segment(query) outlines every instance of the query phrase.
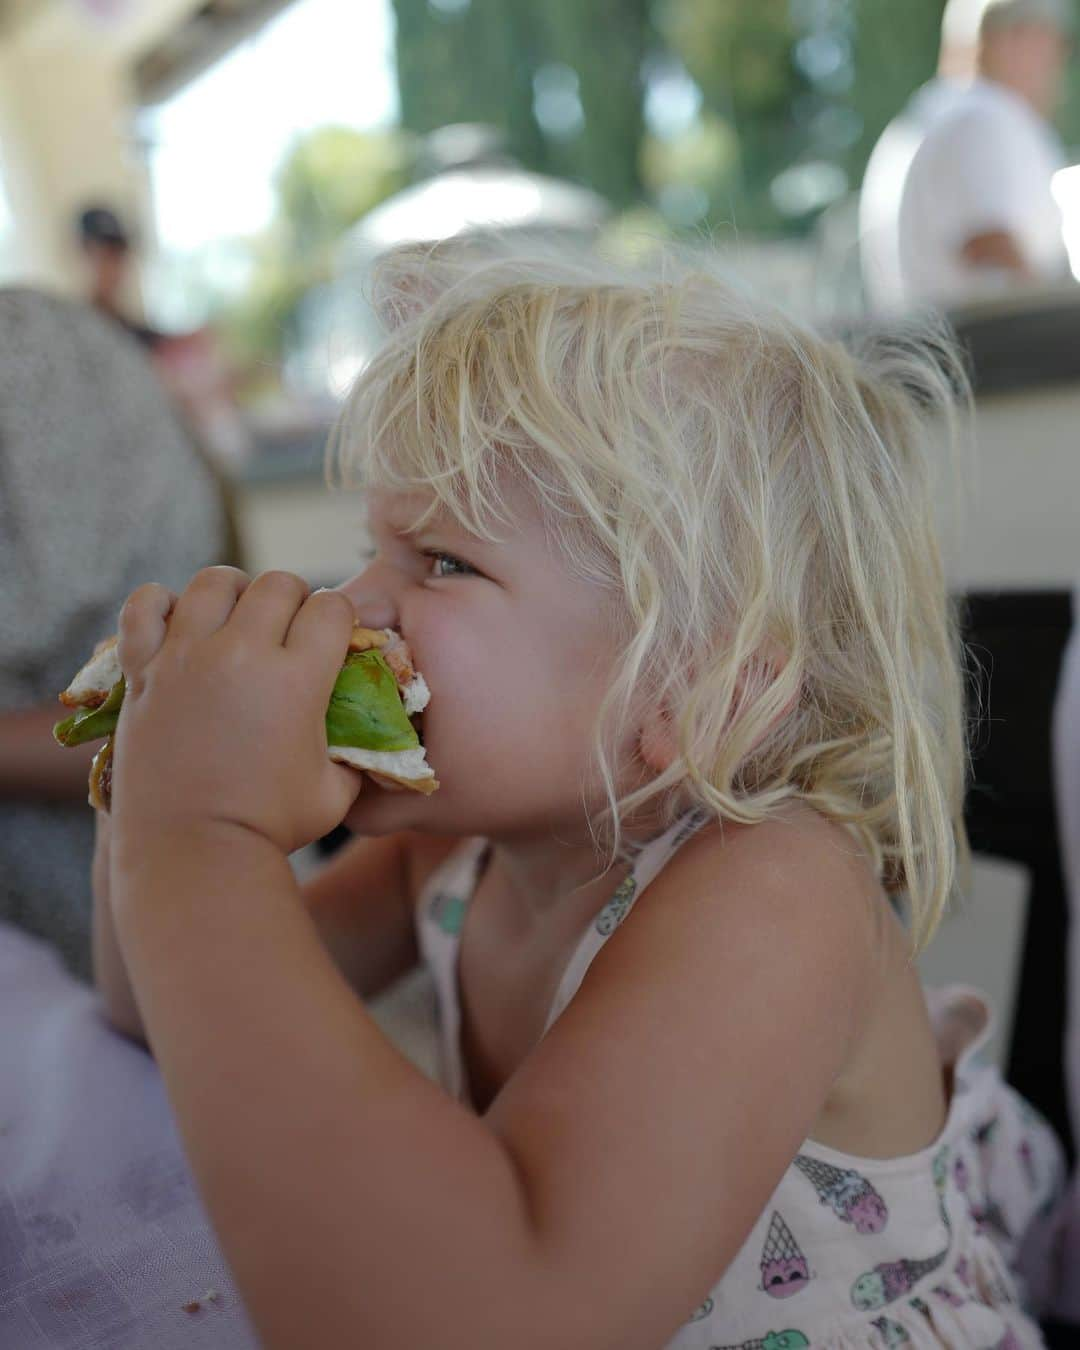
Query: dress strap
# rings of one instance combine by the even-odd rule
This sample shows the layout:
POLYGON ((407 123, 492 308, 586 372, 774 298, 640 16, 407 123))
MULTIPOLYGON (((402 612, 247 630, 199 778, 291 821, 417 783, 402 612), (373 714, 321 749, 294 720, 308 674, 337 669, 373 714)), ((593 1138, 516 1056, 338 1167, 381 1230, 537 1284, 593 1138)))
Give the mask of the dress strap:
POLYGON ((483 838, 469 838, 456 848, 432 874, 418 898, 415 914, 418 947, 423 963, 429 972, 434 986, 438 1044, 439 1080, 457 1100, 467 1100, 467 1089, 460 1051, 460 1012, 457 995, 457 972, 460 937, 467 910, 483 868, 489 846, 483 838))
POLYGON ((630 873, 616 888, 612 897, 590 924, 567 966, 548 1015, 545 1031, 554 1023, 576 993, 592 961, 609 937, 622 922, 639 896, 681 846, 709 820, 709 813, 698 807, 681 817, 664 833, 643 846, 632 865, 630 873))

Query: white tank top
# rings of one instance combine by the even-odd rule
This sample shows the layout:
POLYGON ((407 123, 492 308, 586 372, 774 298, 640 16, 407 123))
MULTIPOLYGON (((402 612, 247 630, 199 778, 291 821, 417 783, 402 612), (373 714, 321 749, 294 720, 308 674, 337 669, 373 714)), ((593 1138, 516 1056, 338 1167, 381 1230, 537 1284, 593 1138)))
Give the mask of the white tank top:
MULTIPOLYGON (((952 1068, 954 1087, 946 1124, 934 1144, 908 1157, 881 1160, 852 1157, 808 1139, 801 1147, 734 1260, 668 1342, 664 1350, 817 1350, 967 1347, 977 1350, 1020 1350, 1044 1345, 1037 1327, 1023 1312, 1014 1269, 1025 1233, 1050 1210, 1064 1183, 1061 1148, 1048 1125, 1005 1083, 984 1053, 993 1022, 985 998, 974 990, 954 987, 927 995, 944 1066, 952 1068)), ((431 877, 417 906, 418 941, 435 986, 441 1085, 470 1108, 460 1043, 461 1029, 457 974, 461 934, 487 849, 484 839, 465 841, 431 877)), ((568 963, 545 1021, 545 1033, 574 998, 597 952, 631 913, 634 902, 683 842, 704 822, 704 815, 692 812, 642 849, 629 874, 587 927, 568 963)), ((768 1013, 766 990, 758 1013, 768 1013)))

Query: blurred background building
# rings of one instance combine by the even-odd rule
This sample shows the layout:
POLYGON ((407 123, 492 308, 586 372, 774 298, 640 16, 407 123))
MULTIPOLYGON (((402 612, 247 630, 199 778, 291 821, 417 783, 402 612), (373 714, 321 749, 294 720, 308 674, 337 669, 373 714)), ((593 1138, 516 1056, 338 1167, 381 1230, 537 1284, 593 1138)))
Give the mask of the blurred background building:
MULTIPOLYGON (((290 406, 319 392, 317 333, 332 305, 324 289, 342 274, 340 242, 364 217, 400 192, 413 193, 372 223, 369 237, 389 242, 395 228, 450 233, 463 228, 462 210, 520 224, 576 212, 612 246, 632 248, 653 237, 707 238, 730 250, 740 269, 782 300, 821 315, 858 313, 862 306, 856 201, 865 166, 881 131, 935 70, 944 0, 755 0, 549 0, 260 0, 6 0, 0 7, 0 278, 38 281, 74 292, 88 290, 73 223, 87 205, 110 207, 129 227, 138 257, 126 301, 139 320, 172 337, 213 324, 228 358, 237 399, 266 420, 288 420, 290 406), (420 186, 434 175, 465 172, 471 160, 488 194, 467 178, 446 182, 436 211, 420 186), (463 124, 488 131, 453 143, 440 129, 463 124), (500 198, 492 183, 499 163, 518 178, 500 198)), ((1071 67, 1057 123, 1067 145, 1080 144, 1080 78, 1071 67)))

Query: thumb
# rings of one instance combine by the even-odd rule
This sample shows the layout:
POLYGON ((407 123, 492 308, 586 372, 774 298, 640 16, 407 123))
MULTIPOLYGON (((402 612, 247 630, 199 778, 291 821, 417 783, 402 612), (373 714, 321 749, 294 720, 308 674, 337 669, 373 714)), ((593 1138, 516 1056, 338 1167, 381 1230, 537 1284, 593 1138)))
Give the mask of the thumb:
POLYGON ((327 766, 329 771, 330 797, 339 806, 342 818, 359 795, 363 786, 363 774, 359 771, 330 761, 327 766))

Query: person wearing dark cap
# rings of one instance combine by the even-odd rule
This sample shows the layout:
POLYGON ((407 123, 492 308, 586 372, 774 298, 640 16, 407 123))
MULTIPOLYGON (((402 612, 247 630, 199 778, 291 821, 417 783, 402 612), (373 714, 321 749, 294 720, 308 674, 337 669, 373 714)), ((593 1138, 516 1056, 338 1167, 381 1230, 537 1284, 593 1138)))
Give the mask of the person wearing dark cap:
POLYGON ((78 232, 81 248, 89 268, 91 280, 89 299, 95 307, 119 324, 147 349, 154 349, 162 338, 156 330, 131 318, 124 308, 122 296, 130 269, 132 241, 129 233, 116 213, 108 207, 95 205, 82 210, 78 219, 78 232))
POLYGON ((117 214, 108 207, 97 205, 85 208, 78 217, 79 239, 91 273, 90 301, 95 308, 126 330, 146 350, 162 383, 192 435, 218 465, 240 462, 251 450, 251 435, 235 404, 228 365, 212 327, 207 324, 184 333, 165 333, 133 319, 124 307, 124 292, 132 260, 132 238, 117 214))

